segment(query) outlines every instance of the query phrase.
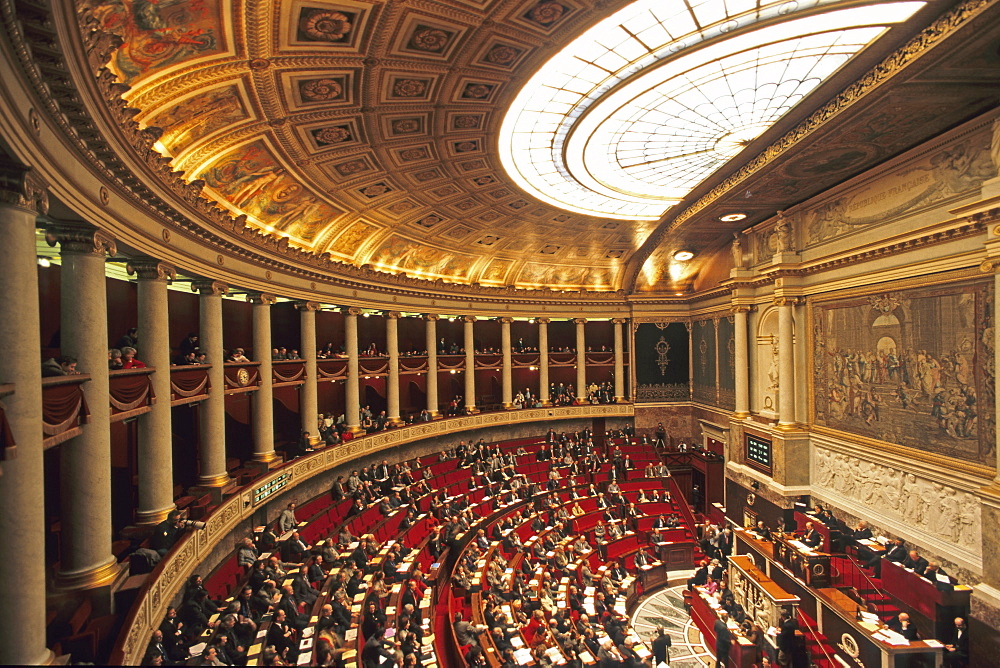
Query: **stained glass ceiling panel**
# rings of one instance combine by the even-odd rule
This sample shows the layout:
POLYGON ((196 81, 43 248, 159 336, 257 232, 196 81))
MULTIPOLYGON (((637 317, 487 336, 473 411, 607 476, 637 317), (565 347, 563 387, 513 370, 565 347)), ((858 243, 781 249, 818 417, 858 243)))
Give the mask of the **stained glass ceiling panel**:
POLYGON ((877 2, 859 6, 843 0, 760 2, 752 0, 639 0, 592 28, 545 64, 522 90, 504 118, 500 140, 501 159, 507 172, 529 194, 567 210, 610 218, 654 220, 767 129, 810 92, 893 25, 909 19, 925 2, 877 2))

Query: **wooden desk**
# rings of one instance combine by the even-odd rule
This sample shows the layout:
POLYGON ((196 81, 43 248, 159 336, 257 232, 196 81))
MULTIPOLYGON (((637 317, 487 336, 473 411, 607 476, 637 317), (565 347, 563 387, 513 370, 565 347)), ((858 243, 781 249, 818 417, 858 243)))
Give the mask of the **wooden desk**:
POLYGON ((775 534, 773 544, 774 558, 808 585, 814 587, 827 587, 830 583, 830 554, 809 549, 797 540, 775 534))
POLYGON ((834 530, 815 516, 811 514, 806 514, 795 510, 794 517, 797 532, 805 534, 806 528, 806 523, 811 522, 816 530, 822 537, 822 541, 817 550, 828 553, 832 552, 832 541, 831 532, 836 533, 839 538, 839 531, 834 530))
MULTIPOLYGON (((714 654, 716 644, 715 622, 719 619, 716 611, 702 595, 703 588, 695 587, 691 601, 690 614, 695 625, 704 637, 705 643, 714 654)), ((731 633, 733 637, 727 668, 751 668, 760 658, 757 651, 757 646, 736 632, 730 624, 731 633)))
POLYGON ((661 561, 653 564, 637 569, 637 576, 639 581, 642 586, 643 595, 647 595, 650 590, 665 586, 668 582, 668 574, 667 565, 661 561))
POLYGON ((952 629, 954 617, 968 617, 972 588, 967 585, 956 585, 954 591, 941 591, 930 581, 898 563, 882 559, 882 586, 888 593, 930 620, 938 637, 942 637, 952 629))
POLYGON ((756 622, 764 629, 777 626, 782 610, 786 608, 795 609, 801 601, 799 597, 786 591, 757 567, 753 558, 747 555, 729 557, 729 587, 733 593, 735 601, 741 605, 749 618, 756 622))

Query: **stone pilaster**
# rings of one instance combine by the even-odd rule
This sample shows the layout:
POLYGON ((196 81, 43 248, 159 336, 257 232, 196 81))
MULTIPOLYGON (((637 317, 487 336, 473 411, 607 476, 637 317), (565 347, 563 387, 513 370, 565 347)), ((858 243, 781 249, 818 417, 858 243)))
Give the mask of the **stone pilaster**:
POLYGON ((170 510, 174 510, 173 485, 173 457, 170 372, 171 368, 170 352, 168 298, 167 289, 170 280, 176 278, 176 268, 153 258, 135 258, 129 261, 127 270, 137 278, 137 295, 139 342, 139 355, 147 365, 156 369, 149 378, 155 400, 149 412, 139 417, 137 457, 138 479, 138 507, 134 516, 138 525, 155 525, 165 519, 170 510))
POLYGON ((318 376, 317 353, 316 312, 320 309, 321 305, 315 302, 296 302, 296 306, 300 314, 300 354, 305 364, 305 381, 301 387, 300 402, 300 422, 302 431, 309 433, 312 445, 323 446, 323 441, 319 438, 318 429, 318 376))
POLYGON ((626 386, 624 374, 624 340, 623 329, 626 319, 622 318, 616 318, 611 320, 613 324, 614 358, 614 398, 617 403, 625 402, 625 386, 626 386))
POLYGON ((345 328, 345 349, 348 357, 347 368, 347 377, 345 391, 345 419, 347 428, 353 433, 363 432, 360 425, 360 412, 361 408, 360 399, 359 351, 358 332, 358 316, 362 313, 362 309, 354 307, 343 309, 345 328))
POLYGON ((535 320, 539 327, 539 352, 540 356, 539 363, 539 397, 543 406, 551 406, 549 371, 549 357, 548 326, 551 321, 549 318, 537 318, 535 320))
POLYGON ((5 638, 0 644, 0 665, 29 665, 50 663, 53 657, 45 644, 46 613, 45 518, 42 412, 40 326, 35 227, 37 215, 46 213, 48 201, 45 186, 27 167, 0 159, 0 285, 17 287, 6 290, 0 305, 0 348, 18 353, 0 355, 0 383, 14 384, 14 392, 2 400, 16 448, 5 453, 0 480, 0 564, 0 583, 5 593, 0 609, 0 627, 5 638))
POLYGON ((476 373, 475 360, 474 327, 476 320, 476 316, 465 316, 463 319, 464 328, 465 370, 464 378, 465 406, 467 413, 474 413, 478 411, 476 407, 476 389, 475 377, 476 373))
POLYGON ((388 359, 387 398, 387 417, 390 424, 397 426, 402 424, 400 413, 400 384, 399 361, 398 323, 401 316, 399 312, 392 311, 385 314, 386 322, 386 334, 388 359))
POLYGON ((438 382, 437 341, 437 322, 441 316, 434 314, 428 314, 424 316, 425 322, 425 343, 427 350, 427 371, 426 394, 427 409, 433 419, 441 416, 438 406, 438 382))
POLYGON ((60 446, 62 519, 60 568, 57 578, 58 587, 66 589, 90 589, 105 586, 115 578, 119 570, 111 549, 112 538, 111 491, 111 450, 106 283, 104 266, 106 257, 117 252, 115 241, 108 234, 88 226, 55 224, 47 227, 46 240, 52 246, 59 245, 61 257, 61 354, 77 358, 79 371, 90 375, 90 381, 82 386, 90 414, 89 422, 81 428, 83 433, 60 446))
POLYGON ((511 324, 514 320, 509 317, 501 317, 499 320, 501 324, 502 377, 502 404, 504 409, 509 409, 513 408, 512 359, 511 332, 511 324))
POLYGON ((778 372, 779 376, 778 401, 779 429, 794 429, 797 425, 795 413, 794 360, 794 316, 793 309, 797 298, 784 296, 776 296, 773 302, 778 309, 778 372))
POLYGON ((735 305, 732 309, 734 316, 734 340, 735 348, 734 361, 735 383, 735 418, 744 419, 750 416, 749 371, 748 315, 751 307, 747 305, 735 305))
POLYGON ((249 293, 246 298, 252 305, 252 321, 253 355, 259 363, 258 371, 260 380, 260 385, 252 398, 253 420, 253 459, 264 464, 269 464, 277 459, 274 444, 273 392, 272 342, 271 331, 271 307, 277 300, 275 295, 267 293, 249 293))
POLYGON ((200 487, 222 488, 231 481, 226 469, 225 393, 224 342, 222 307, 222 296, 228 292, 228 286, 222 282, 205 279, 192 282, 192 290, 200 293, 199 302, 200 321, 199 326, 200 351, 205 353, 207 362, 211 365, 208 370, 209 388, 207 397, 199 407, 200 432, 199 455, 200 462, 198 483, 200 487))
POLYGON ((585 318, 578 318, 573 321, 576 326, 576 384, 575 391, 577 399, 577 403, 585 403, 587 396, 586 349, 585 338, 585 325, 587 321, 585 318))

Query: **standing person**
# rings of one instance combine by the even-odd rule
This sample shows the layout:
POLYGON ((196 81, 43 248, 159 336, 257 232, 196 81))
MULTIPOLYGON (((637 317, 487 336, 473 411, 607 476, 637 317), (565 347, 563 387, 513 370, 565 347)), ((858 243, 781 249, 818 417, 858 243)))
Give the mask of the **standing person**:
POLYGON ((651 649, 653 657, 653 668, 658 668, 662 665, 670 666, 669 653, 669 649, 672 645, 672 639, 662 626, 656 628, 656 634, 651 644, 651 649))
POLYGON ((732 635, 727 624, 729 614, 724 611, 720 611, 719 616, 714 625, 714 630, 716 637, 716 668, 728 668, 729 662, 729 657, 732 641, 732 635))

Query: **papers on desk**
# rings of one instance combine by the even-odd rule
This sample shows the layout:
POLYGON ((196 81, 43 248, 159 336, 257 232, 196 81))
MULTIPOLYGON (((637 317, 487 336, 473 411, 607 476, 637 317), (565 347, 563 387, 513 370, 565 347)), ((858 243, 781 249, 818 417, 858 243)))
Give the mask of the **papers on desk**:
POLYGON ((515 649, 514 656, 517 661, 520 665, 528 665, 532 663, 532 659, 530 649, 526 648, 519 649, 515 649))
POLYGON ((874 633, 872 637, 882 642, 896 646, 907 646, 911 643, 905 637, 889 629, 880 629, 878 632, 874 633))
POLYGON ((869 623, 878 624, 880 620, 877 614, 872 613, 863 611, 860 613, 861 617, 861 621, 867 622, 869 623))
POLYGON ((934 648, 943 648, 944 646, 942 643, 935 639, 926 639, 924 641, 927 646, 934 648))
POLYGON ((947 584, 951 584, 951 581, 949 577, 938 572, 936 576, 936 578, 938 582, 942 582, 947 584))

